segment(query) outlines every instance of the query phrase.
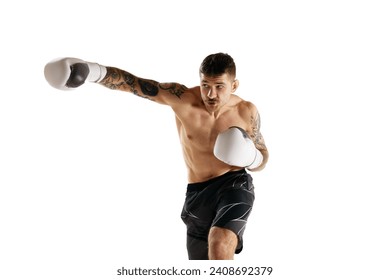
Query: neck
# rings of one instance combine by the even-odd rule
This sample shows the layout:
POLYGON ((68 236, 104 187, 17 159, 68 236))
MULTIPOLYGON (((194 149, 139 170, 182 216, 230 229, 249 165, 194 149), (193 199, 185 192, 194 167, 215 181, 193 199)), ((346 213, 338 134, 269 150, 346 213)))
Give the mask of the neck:
POLYGON ((208 113, 210 116, 211 117, 215 118, 215 119, 219 117, 219 115, 223 112, 223 108, 213 109, 214 108, 209 108, 206 106, 205 108, 208 113))

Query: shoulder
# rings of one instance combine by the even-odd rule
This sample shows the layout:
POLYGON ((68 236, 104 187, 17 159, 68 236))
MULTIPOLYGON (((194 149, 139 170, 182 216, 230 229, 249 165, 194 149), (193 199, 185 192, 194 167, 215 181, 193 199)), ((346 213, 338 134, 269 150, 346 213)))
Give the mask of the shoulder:
POLYGON ((181 106, 185 104, 190 104, 194 102, 199 94, 199 87, 195 87, 189 88, 181 84, 175 83, 161 83, 160 82, 159 87, 164 93, 162 96, 166 104, 170 105, 173 107, 177 106, 181 106))
POLYGON ((239 98, 237 100, 237 107, 240 114, 241 115, 251 117, 256 116, 258 113, 257 107, 252 102, 244 100, 241 98, 237 96, 235 97, 239 98))
POLYGON ((200 88, 199 86, 194 86, 196 87, 187 88, 182 97, 182 101, 183 101, 186 103, 193 104, 198 102, 201 101, 200 88))
POLYGON ((194 86, 196 87, 187 88, 187 91, 192 94, 197 96, 200 97, 200 86, 194 86))
POLYGON ((193 108, 201 106, 202 102, 200 95, 199 85, 198 87, 186 88, 185 89, 180 95, 181 96, 175 96, 175 98, 172 98, 169 104, 171 108, 172 108, 176 115, 180 116, 187 115, 193 108))

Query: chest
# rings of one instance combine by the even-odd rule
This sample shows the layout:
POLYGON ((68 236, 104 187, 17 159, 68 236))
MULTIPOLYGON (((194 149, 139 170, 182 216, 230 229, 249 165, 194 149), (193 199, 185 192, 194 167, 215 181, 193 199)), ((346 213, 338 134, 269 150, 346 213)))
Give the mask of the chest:
POLYGON ((231 110, 222 114, 217 117, 212 116, 206 112, 199 110, 193 110, 177 118, 177 125, 179 134, 181 141, 184 146, 189 146, 198 150, 209 150, 213 148, 218 134, 232 126, 238 126, 247 129, 247 124, 236 110, 231 110))

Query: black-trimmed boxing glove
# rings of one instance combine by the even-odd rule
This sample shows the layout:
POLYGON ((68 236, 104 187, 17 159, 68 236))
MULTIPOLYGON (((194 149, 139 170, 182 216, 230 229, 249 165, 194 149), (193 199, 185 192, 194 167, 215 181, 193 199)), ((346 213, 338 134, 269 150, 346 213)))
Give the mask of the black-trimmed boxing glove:
POLYGON ((64 90, 70 90, 78 87, 85 83, 85 81, 94 82, 98 82, 102 80, 105 76, 107 72, 107 68, 96 63, 87 62, 76 58, 57 58, 47 63, 44 69, 44 74, 47 81, 51 86, 57 89, 64 90))

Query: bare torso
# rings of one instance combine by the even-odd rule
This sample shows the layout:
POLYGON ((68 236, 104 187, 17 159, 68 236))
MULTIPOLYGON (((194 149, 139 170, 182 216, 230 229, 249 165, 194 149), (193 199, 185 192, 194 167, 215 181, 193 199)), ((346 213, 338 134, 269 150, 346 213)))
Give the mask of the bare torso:
POLYGON ((186 106, 173 107, 176 115, 176 121, 178 132, 182 146, 184 158, 188 169, 188 179, 190 183, 197 182, 201 182, 223 174, 229 171, 237 170, 243 168, 228 165, 219 160, 214 156, 213 149, 218 134, 232 126, 238 126, 247 130, 248 120, 244 120, 240 107, 245 106, 245 101, 235 95, 232 95, 228 104, 217 114, 210 114, 205 108, 199 92, 199 86, 190 90, 192 97, 191 102, 186 102, 186 106))
POLYGON ((268 153, 260 132, 260 118, 256 108, 252 103, 245 101, 233 93, 237 86, 236 80, 231 81, 227 74, 215 77, 202 77, 202 89, 200 86, 189 88, 177 83, 161 83, 151 80, 143 79, 117 68, 107 67, 107 75, 100 83, 108 88, 132 92, 137 95, 171 107, 175 113, 178 132, 182 146, 184 158, 188 171, 188 179, 190 183, 206 181, 230 171, 242 169, 242 167, 228 165, 215 157, 213 151, 215 142, 218 134, 232 126, 236 126, 245 130, 255 143, 256 148, 260 150, 264 157, 263 162, 255 171, 261 170, 267 161, 268 153))

